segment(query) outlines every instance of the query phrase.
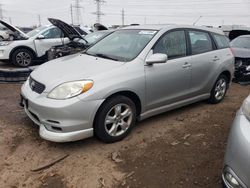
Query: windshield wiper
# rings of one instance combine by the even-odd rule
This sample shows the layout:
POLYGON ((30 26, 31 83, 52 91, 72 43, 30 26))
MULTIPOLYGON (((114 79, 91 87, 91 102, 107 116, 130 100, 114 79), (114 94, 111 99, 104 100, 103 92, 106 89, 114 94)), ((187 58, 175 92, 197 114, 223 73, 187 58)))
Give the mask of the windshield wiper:
POLYGON ((93 54, 97 57, 99 57, 112 60, 117 61, 119 61, 119 59, 111 57, 111 56, 105 54, 99 53, 95 54, 93 54))

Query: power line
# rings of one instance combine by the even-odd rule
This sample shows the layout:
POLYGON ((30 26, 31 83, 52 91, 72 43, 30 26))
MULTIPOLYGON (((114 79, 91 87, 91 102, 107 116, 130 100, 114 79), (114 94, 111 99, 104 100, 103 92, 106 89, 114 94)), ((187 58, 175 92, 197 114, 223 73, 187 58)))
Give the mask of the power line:
POLYGON ((94 0, 94 1, 96 4, 96 12, 92 13, 95 14, 97 16, 96 21, 97 23, 101 23, 101 16, 105 14, 101 12, 101 5, 107 1, 103 0, 94 0))

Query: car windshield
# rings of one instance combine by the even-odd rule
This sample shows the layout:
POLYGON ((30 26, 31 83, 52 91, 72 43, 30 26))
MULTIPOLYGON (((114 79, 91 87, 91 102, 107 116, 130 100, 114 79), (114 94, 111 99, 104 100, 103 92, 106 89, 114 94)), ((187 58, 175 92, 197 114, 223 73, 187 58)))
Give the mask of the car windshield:
POLYGON ((154 36, 157 32, 158 31, 152 30, 119 30, 109 35, 100 41, 86 51, 85 53, 91 55, 119 61, 127 62, 132 60, 139 55, 139 54, 145 47, 154 36))
POLYGON ((91 33, 87 35, 84 37, 86 41, 90 44, 93 44, 97 42, 99 40, 103 38, 109 34, 111 32, 93 32, 95 33, 91 33))
POLYGON ((241 48, 245 48, 250 49, 250 37, 239 37, 235 39, 231 42, 231 46, 234 47, 241 48))
POLYGON ((27 33, 28 36, 31 37, 35 36, 36 35, 45 29, 49 27, 47 26, 41 26, 27 33))

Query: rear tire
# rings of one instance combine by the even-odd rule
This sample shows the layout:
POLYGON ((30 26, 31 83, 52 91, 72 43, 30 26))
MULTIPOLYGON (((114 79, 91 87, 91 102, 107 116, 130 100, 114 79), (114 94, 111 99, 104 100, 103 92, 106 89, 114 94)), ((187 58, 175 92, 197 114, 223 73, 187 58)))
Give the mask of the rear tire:
POLYGON ((212 90, 211 90, 209 102, 212 104, 216 104, 221 102, 224 98, 226 94, 228 87, 229 80, 228 80, 227 76, 226 76, 222 74, 222 75, 219 76, 214 85, 212 90))
POLYGON ((29 50, 24 48, 21 48, 16 50, 12 53, 11 58, 11 62, 15 65, 19 67, 25 67, 29 66, 33 64, 34 57, 33 53, 29 50))
POLYGON ((98 138, 104 142, 109 143, 111 143, 119 141, 126 137, 130 132, 135 124, 136 120, 136 107, 133 101, 127 97, 119 95, 111 98, 104 102, 104 103, 100 108, 97 113, 95 120, 94 127, 95 134, 98 138))

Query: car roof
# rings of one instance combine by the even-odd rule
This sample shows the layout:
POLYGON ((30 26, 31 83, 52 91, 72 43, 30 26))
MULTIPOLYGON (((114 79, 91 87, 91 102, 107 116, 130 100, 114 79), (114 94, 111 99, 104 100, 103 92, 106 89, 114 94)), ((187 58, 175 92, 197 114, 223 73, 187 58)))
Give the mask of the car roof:
POLYGON ((219 29, 213 28, 209 28, 205 26, 199 26, 183 25, 166 24, 158 24, 156 25, 141 25, 133 26, 129 26, 122 28, 122 30, 131 29, 148 30, 159 30, 157 31, 164 30, 168 30, 181 28, 194 29, 198 29, 210 32, 216 33, 222 35, 224 35, 223 31, 219 29))

